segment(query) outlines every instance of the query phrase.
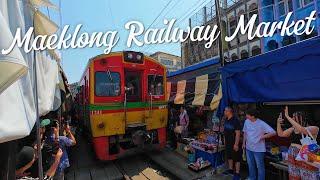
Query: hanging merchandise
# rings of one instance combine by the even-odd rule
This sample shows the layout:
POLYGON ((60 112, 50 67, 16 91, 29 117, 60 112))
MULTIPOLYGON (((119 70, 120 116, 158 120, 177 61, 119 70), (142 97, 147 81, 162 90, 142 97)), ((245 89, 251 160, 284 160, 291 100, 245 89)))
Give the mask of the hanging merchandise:
MULTIPOLYGON (((11 52, 7 55, 0 55, 0 143, 1 143, 21 138, 29 134, 34 125, 36 117, 35 111, 34 100, 32 89, 32 84, 30 78, 30 74, 31 70, 28 71, 28 65, 32 64, 28 58, 29 56, 15 46, 11 52)), ((19 1, 17 0, 2 0, 0 6, 0 28, 1 32, 0 37, 0 49, 7 48, 13 39, 12 33, 13 34, 17 27, 24 27, 25 22, 23 18, 19 1)))
POLYGON ((48 58, 48 56, 45 56, 43 52, 36 52, 37 61, 36 62, 37 64, 38 94, 39 112, 40 116, 44 115, 53 110, 54 103, 56 91, 56 87, 58 86, 59 82, 59 71, 58 67, 57 62, 48 58))
MULTIPOLYGON (((27 73, 27 69, 28 69, 27 65, 18 47, 16 47, 7 55, 2 55, 2 53, 0 53, 0 93, 1 93, 13 83, 27 73)), ((0 10, 0 25, 1 23, 0 30, 1 34, 0 35, 0 50, 7 48, 11 43, 13 39, 12 33, 11 33, 9 25, 2 13, 0 10)))

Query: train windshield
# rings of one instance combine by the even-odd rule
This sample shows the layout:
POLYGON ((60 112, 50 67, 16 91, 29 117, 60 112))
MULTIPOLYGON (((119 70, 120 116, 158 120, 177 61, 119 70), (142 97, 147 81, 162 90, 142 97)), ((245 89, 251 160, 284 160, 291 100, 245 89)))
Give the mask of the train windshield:
POLYGON ((120 74, 117 72, 113 72, 107 71, 109 72, 96 72, 95 75, 95 92, 96 96, 119 96, 120 94, 120 74))
POLYGON ((157 75, 149 75, 148 78, 148 93, 152 95, 163 95, 164 91, 162 90, 164 89, 163 84, 163 76, 157 75))

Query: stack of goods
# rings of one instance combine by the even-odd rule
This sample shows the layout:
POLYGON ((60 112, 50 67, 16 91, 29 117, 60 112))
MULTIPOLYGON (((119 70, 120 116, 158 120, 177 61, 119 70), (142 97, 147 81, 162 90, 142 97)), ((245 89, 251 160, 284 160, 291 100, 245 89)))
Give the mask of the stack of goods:
POLYGON ((287 153, 288 149, 286 146, 278 146, 272 143, 267 143, 266 146, 266 151, 268 152, 265 154, 276 161, 286 160, 285 159, 285 155, 286 157, 285 153, 287 153))
POLYGON ((195 171, 199 171, 211 166, 211 163, 207 160, 203 160, 203 158, 198 158, 196 162, 188 164, 188 167, 193 170, 195 171))
POLYGON ((320 146, 316 144, 310 144, 312 145, 308 145, 307 160, 310 162, 320 163, 320 146))
POLYGON ((208 152, 216 152, 217 150, 217 144, 215 144, 203 143, 198 141, 194 141, 190 143, 193 148, 196 149, 208 152))

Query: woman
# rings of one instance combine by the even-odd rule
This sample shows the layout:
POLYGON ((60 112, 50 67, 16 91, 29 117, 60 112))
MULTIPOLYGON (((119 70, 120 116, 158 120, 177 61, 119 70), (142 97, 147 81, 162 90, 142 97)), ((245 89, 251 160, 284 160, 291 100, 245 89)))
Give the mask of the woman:
POLYGON ((186 137, 188 133, 189 120, 189 116, 188 116, 187 112, 183 106, 181 106, 180 110, 179 121, 179 125, 177 121, 176 126, 175 130, 174 130, 176 134, 181 135, 181 137, 186 137))
POLYGON ((282 129, 283 118, 282 117, 282 112, 279 116, 277 123, 277 133, 279 137, 286 137, 291 139, 291 144, 289 148, 288 155, 288 160, 289 164, 288 167, 289 175, 289 179, 301 179, 301 176, 300 171, 301 167, 297 166, 298 164, 296 160, 295 159, 301 147, 300 139, 302 138, 302 134, 307 135, 309 135, 308 130, 312 136, 316 139, 319 131, 319 128, 316 126, 308 126, 307 124, 302 117, 302 115, 298 113, 294 113, 292 118, 291 116, 290 118, 288 111, 288 107, 286 105, 284 115, 285 113, 285 118, 289 121, 292 126, 289 128, 285 130, 282 129))

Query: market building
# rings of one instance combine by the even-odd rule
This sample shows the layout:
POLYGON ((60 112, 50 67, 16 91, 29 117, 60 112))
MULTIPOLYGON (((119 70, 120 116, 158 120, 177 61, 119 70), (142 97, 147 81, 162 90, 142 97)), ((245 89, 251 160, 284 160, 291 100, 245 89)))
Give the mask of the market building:
POLYGON ((149 56, 155 59, 162 64, 166 66, 167 69, 170 73, 170 71, 174 71, 178 70, 182 68, 181 58, 178 56, 171 54, 163 52, 158 51, 158 52, 152 54, 149 56))
MULTIPOLYGON (((288 13, 291 12, 293 13, 293 18, 292 20, 296 21, 301 19, 305 19, 305 17, 309 16, 312 11, 318 11, 320 7, 320 0, 261 0, 259 3, 259 10, 260 22, 264 22, 283 21, 288 13)), ((262 52, 266 52, 300 41, 316 36, 320 33, 320 20, 318 19, 311 25, 315 26, 312 34, 308 35, 304 34, 299 36, 298 35, 286 36, 282 37, 279 32, 272 37, 262 38, 261 42, 262 46, 261 45, 262 52)), ((318 12, 316 16, 318 16, 318 12)))
MULTIPOLYGON (((245 14, 246 21, 254 14, 258 14, 258 1, 254 0, 247 0, 243 1, 223 1, 221 9, 221 26, 222 36, 228 36, 232 35, 235 30, 238 23, 238 16, 245 14)), ((261 53, 261 42, 259 38, 256 38, 250 41, 248 40, 247 35, 238 34, 236 38, 230 42, 222 42, 224 57, 225 61, 233 61, 239 59, 245 59, 249 57, 257 55, 261 53)), ((218 45, 217 41, 209 48, 207 49, 204 47, 205 41, 198 42, 194 42, 187 40, 181 44, 182 60, 186 67, 187 66, 194 64, 206 59, 214 57, 218 57, 219 53, 218 45)), ((215 5, 212 1, 204 7, 189 19, 189 26, 192 27, 202 25, 210 25, 212 26, 216 24, 215 12, 215 5)), ((258 20, 256 23, 258 24, 258 20)))
MULTIPOLYGON (((251 18, 253 14, 257 14, 259 21, 256 21, 256 25, 262 22, 266 22, 283 21, 289 12, 293 12, 293 20, 296 21, 309 16, 311 11, 318 10, 320 6, 320 0, 298 0, 294 1, 290 0, 246 0, 242 1, 234 1, 221 3, 221 26, 222 36, 228 35, 231 36, 237 27, 240 15, 245 15, 245 23, 251 18)), ((313 24, 315 28, 312 34, 299 36, 295 35, 281 37, 279 30, 274 36, 265 38, 255 38, 252 40, 248 40, 247 35, 238 34, 231 42, 222 42, 224 58, 226 62, 245 59, 249 57, 255 56, 284 46, 316 36, 320 33, 320 23, 318 18, 313 24)), ((194 64, 209 58, 219 56, 219 51, 217 41, 208 50, 204 46, 205 42, 193 42, 188 40, 180 44, 181 46, 182 62, 187 66, 194 64)), ((210 25, 212 26, 216 24, 215 11, 215 4, 211 2, 204 7, 189 19, 189 26, 192 27, 202 25, 210 25)))

